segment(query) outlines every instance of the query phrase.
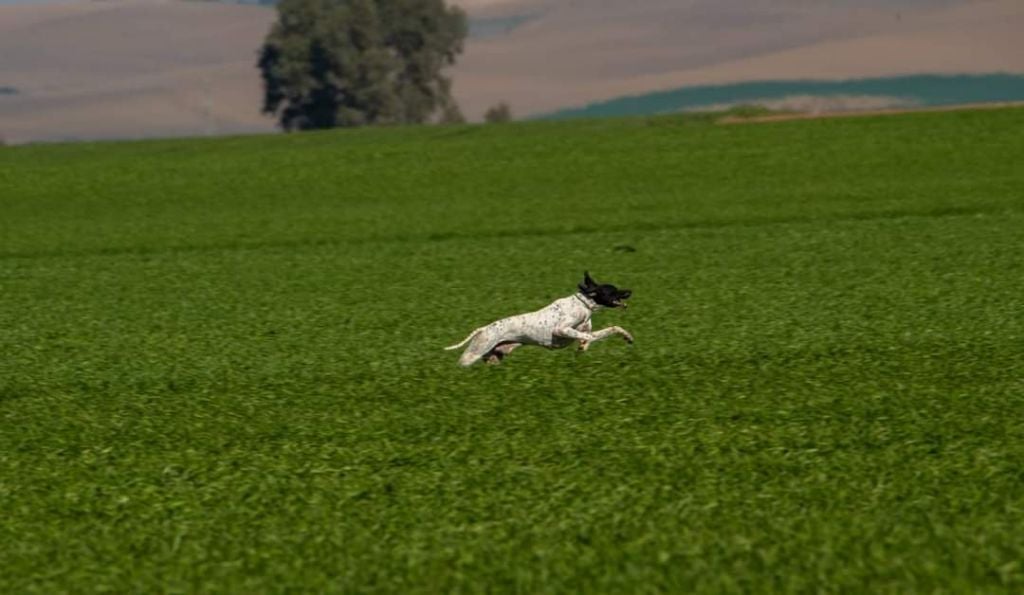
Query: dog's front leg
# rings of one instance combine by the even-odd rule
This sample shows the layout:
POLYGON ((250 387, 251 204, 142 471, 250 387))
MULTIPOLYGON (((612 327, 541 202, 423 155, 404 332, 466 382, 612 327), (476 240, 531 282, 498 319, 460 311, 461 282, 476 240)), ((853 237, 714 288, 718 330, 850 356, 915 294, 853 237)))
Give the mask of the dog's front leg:
POLYGON ((633 339, 632 335, 620 327, 612 326, 593 333, 585 332, 569 327, 556 329, 553 334, 558 337, 562 337, 577 340, 581 342, 592 343, 603 339, 615 334, 621 335, 628 343, 632 343, 633 339))
POLYGON ((618 326, 611 326, 593 333, 592 333, 595 338, 592 340, 600 340, 616 334, 621 335, 626 342, 630 344, 634 342, 633 336, 626 330, 618 326))
MULTIPOLYGON (((577 330, 586 333, 591 333, 592 329, 592 321, 589 319, 574 328, 577 330)), ((579 351, 584 352, 589 348, 590 343, 586 340, 580 340, 578 348, 579 351)))

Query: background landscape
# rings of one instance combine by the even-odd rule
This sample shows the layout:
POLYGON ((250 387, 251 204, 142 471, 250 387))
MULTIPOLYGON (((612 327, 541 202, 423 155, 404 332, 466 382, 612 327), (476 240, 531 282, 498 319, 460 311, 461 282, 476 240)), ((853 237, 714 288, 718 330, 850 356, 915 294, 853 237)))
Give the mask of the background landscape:
MULTIPOLYGON (((1024 5, 1016 0, 844 0, 818 4, 794 0, 751 2, 740 0, 640 0, 629 2, 602 0, 461 0, 471 19, 471 37, 453 73, 456 97, 469 119, 478 121, 487 108, 501 101, 509 103, 517 117, 586 113, 593 115, 700 109, 763 99, 775 108, 820 111, 930 105, 960 101, 961 96, 914 84, 914 75, 1007 75, 1011 77, 951 79, 969 100, 996 101, 1024 100, 1020 75, 1024 72, 1024 5), (645 102, 579 113, 579 108, 620 98, 712 86, 706 102, 645 102), (778 80, 786 83, 765 97, 731 92, 731 84, 778 80), (851 81, 848 86, 819 96, 807 90, 806 81, 851 81), (866 89, 857 79, 883 80, 866 89)), ((261 92, 255 53, 275 16, 273 6, 169 0, 64 1, 0 3, 0 135, 8 142, 270 132, 275 121, 260 114, 261 92)))

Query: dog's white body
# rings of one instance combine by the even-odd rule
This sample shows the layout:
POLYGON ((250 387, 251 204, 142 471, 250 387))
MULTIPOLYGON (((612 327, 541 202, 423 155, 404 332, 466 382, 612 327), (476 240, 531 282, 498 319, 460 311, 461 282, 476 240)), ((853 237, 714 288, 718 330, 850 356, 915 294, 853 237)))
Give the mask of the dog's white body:
POLYGON ((470 343, 458 361, 461 366, 469 366, 486 356, 489 363, 497 363, 514 349, 522 345, 536 345, 548 348, 563 348, 578 340, 581 350, 587 350, 589 344, 617 333, 630 343, 634 342, 632 336, 622 328, 615 326, 593 332, 591 318, 593 313, 603 307, 580 292, 571 296, 557 300, 543 309, 502 319, 476 329, 461 343, 444 348, 451 351, 470 343))

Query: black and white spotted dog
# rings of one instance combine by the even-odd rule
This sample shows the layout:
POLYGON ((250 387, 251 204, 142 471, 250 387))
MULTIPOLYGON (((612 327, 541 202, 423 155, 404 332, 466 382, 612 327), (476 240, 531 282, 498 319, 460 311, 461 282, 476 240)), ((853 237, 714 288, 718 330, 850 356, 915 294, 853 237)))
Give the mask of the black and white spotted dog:
POLYGON ((491 364, 497 364, 512 351, 522 345, 537 345, 552 349, 565 347, 578 340, 581 352, 587 350, 590 344, 615 334, 621 335, 628 343, 634 342, 631 334, 617 325, 593 332, 591 318, 594 312, 604 307, 613 308, 627 308, 624 300, 630 297, 631 291, 621 290, 610 284, 598 284, 585 272, 584 281, 578 285, 579 291, 573 295, 557 300, 543 309, 502 319, 476 329, 463 342, 444 348, 451 351, 469 343, 459 360, 460 366, 469 366, 482 359, 491 364))

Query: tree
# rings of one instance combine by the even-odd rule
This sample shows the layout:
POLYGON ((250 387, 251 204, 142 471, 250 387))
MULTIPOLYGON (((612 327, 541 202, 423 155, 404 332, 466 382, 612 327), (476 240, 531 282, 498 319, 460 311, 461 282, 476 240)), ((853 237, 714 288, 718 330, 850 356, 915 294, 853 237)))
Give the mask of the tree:
POLYGON ((504 123, 512 120, 512 115, 510 106, 506 102, 501 102, 496 105, 491 107, 485 112, 484 117, 485 122, 490 123, 504 123))
POLYGON ((451 81, 441 71, 454 63, 462 49, 467 30, 465 14, 459 9, 446 7, 444 0, 283 0, 278 6, 278 18, 261 49, 258 65, 264 82, 264 113, 276 116, 284 130, 307 129, 397 123, 419 123, 428 121, 438 112, 448 120, 460 112, 451 95, 451 81))
POLYGON ((441 124, 462 124, 466 123, 466 119, 458 106, 455 102, 451 102, 443 108, 439 117, 438 122, 441 124))

